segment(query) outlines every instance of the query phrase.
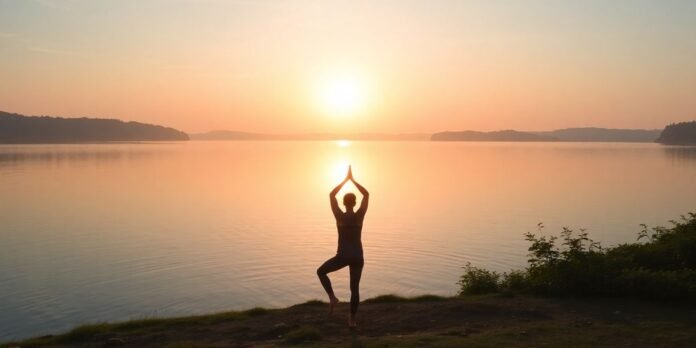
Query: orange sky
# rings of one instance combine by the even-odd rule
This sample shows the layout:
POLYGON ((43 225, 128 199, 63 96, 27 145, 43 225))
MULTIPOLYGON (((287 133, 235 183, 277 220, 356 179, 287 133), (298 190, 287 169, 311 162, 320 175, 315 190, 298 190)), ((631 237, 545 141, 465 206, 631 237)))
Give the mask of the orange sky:
POLYGON ((489 130, 501 129, 540 130, 579 126, 635 128, 661 128, 669 122, 696 119, 696 1, 584 1, 575 3, 552 1, 507 2, 487 1, 246 1, 174 0, 170 1, 0 0, 0 110, 28 114, 109 117, 168 125, 191 133, 222 129, 262 132, 425 132, 466 129, 489 130), (321 89, 345 75, 357 81, 361 105, 341 115, 327 108, 321 89))

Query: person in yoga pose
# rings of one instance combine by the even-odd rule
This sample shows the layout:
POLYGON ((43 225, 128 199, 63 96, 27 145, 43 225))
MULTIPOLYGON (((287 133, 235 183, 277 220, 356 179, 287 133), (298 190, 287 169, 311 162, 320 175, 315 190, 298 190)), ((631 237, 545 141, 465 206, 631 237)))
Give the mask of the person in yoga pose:
POLYGON ((359 295, 359 284, 364 263, 361 235, 364 217, 368 207, 369 193, 365 188, 354 180, 350 166, 346 178, 330 192, 330 205, 337 224, 338 234, 338 245, 337 254, 322 264, 317 270, 317 274, 323 287, 329 296, 329 316, 333 313, 334 307, 340 301, 334 294, 330 280, 327 274, 349 266, 351 296, 350 303, 350 312, 348 323, 350 327, 356 327, 356 314, 360 300, 359 295), (343 203, 345 207, 345 213, 340 209, 336 198, 337 194, 348 181, 352 181, 362 195, 362 200, 359 208, 355 211, 356 197, 354 193, 347 193, 343 198, 343 203))

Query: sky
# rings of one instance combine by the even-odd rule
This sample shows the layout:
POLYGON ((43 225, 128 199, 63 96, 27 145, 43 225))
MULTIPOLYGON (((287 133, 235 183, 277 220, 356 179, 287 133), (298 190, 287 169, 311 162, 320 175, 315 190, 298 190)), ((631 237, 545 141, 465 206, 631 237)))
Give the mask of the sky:
POLYGON ((85 116, 163 124, 191 133, 222 129, 274 133, 337 132, 414 133, 448 130, 546 130, 568 127, 662 128, 668 123, 696 119, 696 0, 507 1, 387 0, 365 1, 163 0, 0 0, 0 110, 30 115, 85 116))

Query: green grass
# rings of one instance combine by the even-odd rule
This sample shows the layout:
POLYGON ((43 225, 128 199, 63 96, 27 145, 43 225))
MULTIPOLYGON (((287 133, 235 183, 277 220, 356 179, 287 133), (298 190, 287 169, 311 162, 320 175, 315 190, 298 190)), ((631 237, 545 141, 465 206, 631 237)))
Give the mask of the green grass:
POLYGON ((313 306, 325 306, 327 302, 323 302, 319 300, 309 300, 309 301, 291 306, 290 308, 298 307, 313 306))
POLYGON ((64 335, 58 337, 57 342, 60 343, 65 343, 81 341, 87 340, 99 333, 103 332, 108 331, 110 325, 106 323, 102 323, 96 324, 85 325, 75 328, 64 335))
POLYGON ((316 329, 308 326, 304 326, 285 334, 284 341, 289 344, 299 344, 307 342, 316 341, 320 340, 322 336, 320 332, 316 329))
POLYGON ((98 336, 102 335, 118 333, 152 333, 176 329, 177 327, 186 328, 201 326, 213 325, 229 321, 236 321, 268 314, 271 310, 257 307, 249 310, 239 312, 235 311, 217 313, 206 315, 201 315, 184 317, 166 318, 150 318, 138 319, 117 323, 98 323, 82 325, 75 328, 64 334, 55 336, 46 336, 27 340, 21 343, 22 346, 81 343, 87 342, 98 336))
POLYGON ((447 299, 447 297, 445 297, 434 295, 425 295, 414 297, 404 297, 391 294, 386 295, 382 295, 362 301, 365 303, 386 303, 409 302, 428 302, 443 301, 447 299))

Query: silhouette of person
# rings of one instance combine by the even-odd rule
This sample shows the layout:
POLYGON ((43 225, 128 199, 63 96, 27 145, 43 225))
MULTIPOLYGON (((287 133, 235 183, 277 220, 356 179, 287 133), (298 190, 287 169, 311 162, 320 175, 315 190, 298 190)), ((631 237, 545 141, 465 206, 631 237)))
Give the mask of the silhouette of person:
POLYGON ((327 274, 349 266, 351 296, 350 303, 350 312, 348 323, 350 327, 357 327, 356 314, 360 300, 359 293, 359 284, 364 264, 361 236, 364 217, 368 207, 369 193, 365 188, 354 180, 350 166, 346 178, 330 192, 330 205, 336 221, 338 232, 338 243, 337 254, 322 264, 317 270, 317 274, 323 287, 329 296, 329 316, 333 313, 334 307, 340 301, 334 294, 330 280, 327 274), (362 195, 362 199, 359 210, 355 211, 356 197, 354 193, 348 193, 342 198, 346 211, 342 211, 339 207, 336 196, 340 190, 350 179, 362 195))

